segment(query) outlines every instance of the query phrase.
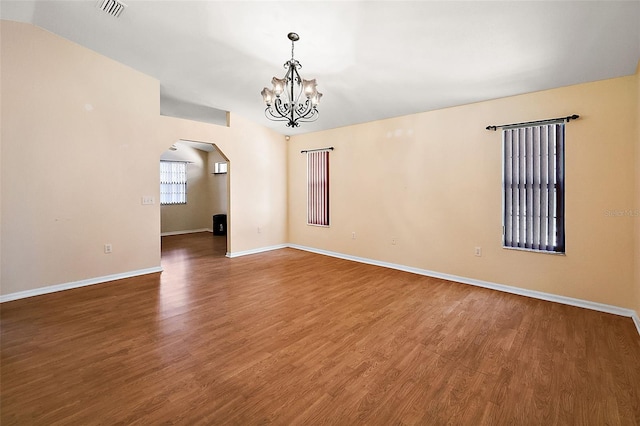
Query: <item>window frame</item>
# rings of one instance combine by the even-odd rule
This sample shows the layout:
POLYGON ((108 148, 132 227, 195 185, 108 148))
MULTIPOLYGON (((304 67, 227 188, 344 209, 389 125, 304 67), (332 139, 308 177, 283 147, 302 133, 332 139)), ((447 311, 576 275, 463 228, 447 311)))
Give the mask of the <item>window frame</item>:
POLYGON ((558 255, 566 255, 565 200, 565 125, 563 120, 542 125, 522 125, 503 127, 502 136, 502 247, 506 249, 558 255), (513 160, 513 150, 509 156, 510 170, 508 164, 507 132, 517 130, 518 138, 510 137, 511 149, 518 147, 517 161, 513 160), (547 158, 545 174, 542 169, 535 170, 536 165, 542 167, 542 157, 548 156, 550 144, 554 144, 553 163, 547 158), (553 220, 548 217, 543 221, 541 210, 543 205, 549 213, 549 205, 552 202, 554 207, 553 220), (513 219, 513 208, 524 208, 525 214, 514 213, 519 218, 513 219), (547 237, 543 245, 541 228, 547 229, 547 237), (546 154, 543 153, 542 138, 547 146, 546 154), (512 198, 508 201, 509 195, 517 194, 517 201, 512 198), (548 226, 553 226, 553 237, 548 230, 548 226), (522 146, 526 149, 523 155, 519 151, 522 146), (520 134, 524 134, 524 141, 520 139, 520 134), (553 164, 553 176, 551 176, 551 164, 553 164), (524 238, 519 236, 524 229, 524 238), (514 230, 513 223, 519 224, 514 230), (539 198, 536 203, 536 190, 539 198), (553 201, 548 200, 552 193, 553 201), (517 173, 517 182, 513 180, 517 173), (520 198, 524 193, 524 202, 520 198), (535 156, 541 157, 536 162, 535 156), (517 172, 512 169, 517 165, 517 172), (548 190, 553 184, 553 191, 548 190), (536 138, 535 129, 539 132, 536 138), (542 134, 544 129, 546 136, 542 134), (533 146, 537 143, 538 147, 533 146))

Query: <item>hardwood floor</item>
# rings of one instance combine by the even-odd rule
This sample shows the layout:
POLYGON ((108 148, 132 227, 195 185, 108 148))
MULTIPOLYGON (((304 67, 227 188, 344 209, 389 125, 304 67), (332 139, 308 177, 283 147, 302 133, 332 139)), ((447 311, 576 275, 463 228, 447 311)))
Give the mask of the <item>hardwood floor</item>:
POLYGON ((230 259, 224 257, 224 238, 205 233, 162 238, 164 272, 1 304, 1 425, 56 424, 299 424, 616 425, 640 425, 640 339, 631 319, 289 249, 230 259))

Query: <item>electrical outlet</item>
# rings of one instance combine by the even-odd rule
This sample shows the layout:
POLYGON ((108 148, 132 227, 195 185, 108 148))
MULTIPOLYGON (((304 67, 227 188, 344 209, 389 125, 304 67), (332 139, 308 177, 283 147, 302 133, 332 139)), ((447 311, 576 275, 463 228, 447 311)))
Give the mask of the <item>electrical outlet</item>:
POLYGON ((108 243, 106 244, 104 244, 104 253, 107 254, 108 254, 112 253, 112 244, 108 243))
POLYGON ((391 244, 394 245, 398 244, 397 243, 397 239, 396 238, 392 238, 391 240, 391 244))
POLYGON ((475 247, 475 251, 474 252, 475 256, 480 257, 482 256, 482 251, 481 247, 475 247))
POLYGON ((356 232, 352 232, 352 239, 355 240, 356 238, 356 232))

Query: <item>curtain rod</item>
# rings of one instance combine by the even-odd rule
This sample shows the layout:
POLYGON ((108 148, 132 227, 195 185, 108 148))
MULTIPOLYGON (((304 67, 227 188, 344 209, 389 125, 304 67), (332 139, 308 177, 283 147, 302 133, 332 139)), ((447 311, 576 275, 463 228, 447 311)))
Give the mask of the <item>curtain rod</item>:
POLYGON ((334 150, 334 147, 329 147, 325 148, 315 149, 308 150, 304 150, 300 151, 301 153, 314 152, 321 151, 334 150))
POLYGON ((554 122, 564 121, 568 122, 571 120, 579 119, 579 115, 575 114, 570 116, 541 120, 527 122, 506 124, 500 125, 491 125, 486 127, 486 130, 491 130, 496 131, 498 128, 522 126, 537 124, 541 124, 545 123, 554 122))

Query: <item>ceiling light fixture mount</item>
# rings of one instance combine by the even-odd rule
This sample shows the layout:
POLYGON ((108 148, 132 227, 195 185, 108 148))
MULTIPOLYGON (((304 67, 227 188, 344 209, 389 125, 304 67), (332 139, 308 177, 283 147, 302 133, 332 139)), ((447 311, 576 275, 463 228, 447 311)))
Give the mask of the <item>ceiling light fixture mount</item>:
POLYGON ((287 71, 282 79, 273 76, 271 89, 265 87, 261 92, 263 99, 266 104, 265 114, 270 120, 287 122, 287 127, 299 127, 301 122, 312 122, 317 120, 319 114, 317 106, 322 95, 317 89, 316 79, 308 80, 302 79, 298 71, 302 66, 299 61, 294 59, 294 43, 300 39, 298 33, 290 32, 287 37, 291 42, 291 59, 285 63, 284 67, 287 71))

